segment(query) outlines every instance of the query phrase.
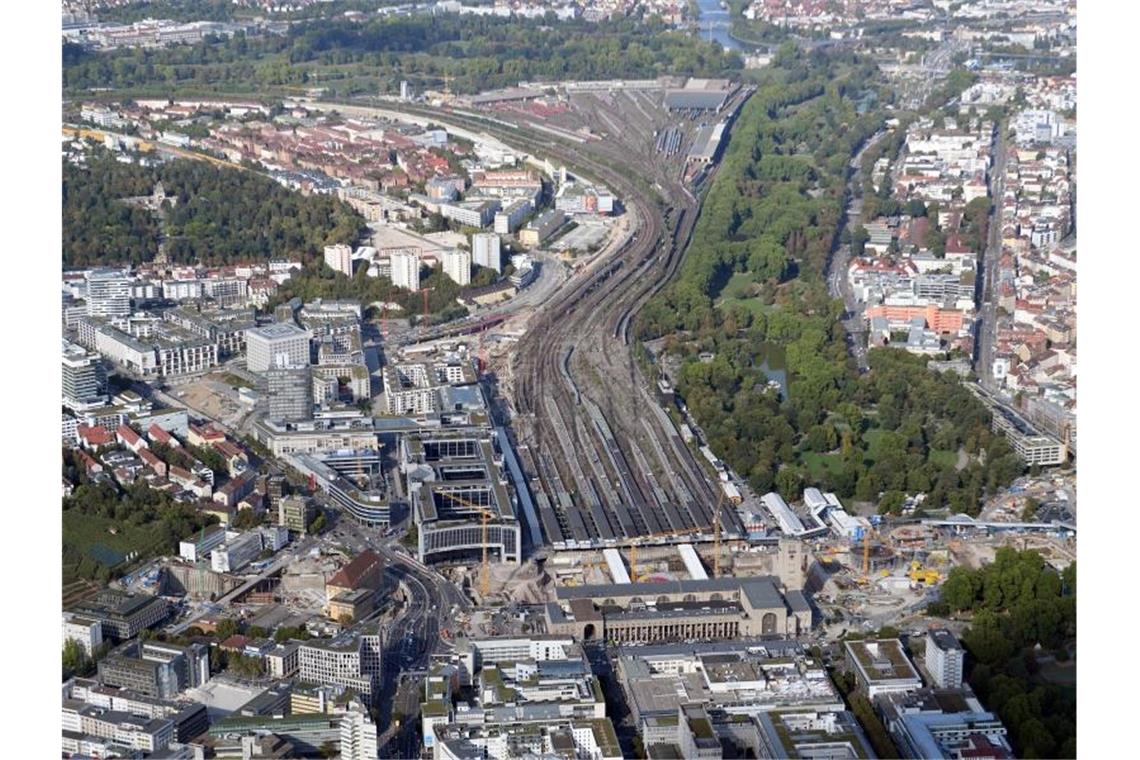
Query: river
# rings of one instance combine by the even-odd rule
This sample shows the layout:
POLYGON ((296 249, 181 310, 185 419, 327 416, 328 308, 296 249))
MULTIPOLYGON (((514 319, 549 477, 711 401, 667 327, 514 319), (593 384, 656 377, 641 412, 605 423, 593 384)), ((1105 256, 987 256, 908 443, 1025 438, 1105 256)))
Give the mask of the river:
POLYGON ((701 39, 712 40, 731 50, 743 51, 742 45, 729 34, 731 23, 729 11, 721 6, 720 0, 697 0, 699 8, 699 15, 698 19, 701 39))

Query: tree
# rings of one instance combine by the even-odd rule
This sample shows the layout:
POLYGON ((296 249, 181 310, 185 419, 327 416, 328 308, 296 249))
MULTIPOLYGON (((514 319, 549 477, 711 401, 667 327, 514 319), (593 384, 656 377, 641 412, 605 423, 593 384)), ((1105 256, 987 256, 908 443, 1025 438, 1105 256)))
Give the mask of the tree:
POLYGON ((74 675, 83 676, 87 675, 93 670, 94 664, 90 660, 81 644, 76 639, 68 638, 64 643, 62 650, 62 664, 64 680, 74 675))
POLYGON ((900 515, 905 501, 905 494, 897 490, 890 490, 885 492, 880 500, 878 508, 879 514, 887 514, 900 515))
POLYGON ((223 641, 235 635, 238 631, 238 626, 237 622, 230 618, 225 618, 217 623, 215 630, 215 634, 219 639, 223 641))

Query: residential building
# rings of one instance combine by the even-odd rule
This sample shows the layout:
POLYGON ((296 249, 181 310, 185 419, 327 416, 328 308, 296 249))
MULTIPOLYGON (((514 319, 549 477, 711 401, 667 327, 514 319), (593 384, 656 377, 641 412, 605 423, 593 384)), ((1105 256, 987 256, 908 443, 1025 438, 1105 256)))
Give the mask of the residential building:
POLYGON ((86 281, 87 288, 86 293, 87 315, 93 317, 111 319, 128 317, 131 312, 131 278, 126 271, 119 269, 98 269, 87 272, 86 281))
POLYGON ((375 760, 378 756, 378 741, 376 724, 370 718, 367 710, 359 704, 352 704, 340 719, 340 739, 339 746, 341 760, 375 760))
POLYGON ((291 641, 283 644, 279 644, 272 650, 265 655, 266 670, 270 677, 277 678, 289 678, 299 670, 299 653, 300 643, 291 641))
POLYGON ((76 411, 106 405, 108 400, 107 391, 107 373, 99 354, 67 341, 62 342, 62 386, 63 406, 76 411))
POLYGON ((963 683, 964 649, 954 635, 946 629, 932 629, 927 633, 925 651, 925 666, 935 685, 942 688, 960 688, 963 683))
POLYGON ((458 249, 444 251, 442 255, 442 268, 445 275, 461 286, 468 286, 471 281, 471 270, 472 256, 470 252, 458 249))
MULTIPOLYGON (((474 264, 481 267, 490 268, 501 274, 502 270, 501 259, 501 240, 498 234, 490 233, 476 233, 471 236, 472 258, 474 264)), ((496 225, 498 218, 496 214, 496 225)))
POLYGON ((324 261, 333 271, 351 277, 353 272, 352 267, 352 251, 351 247, 345 244, 338 244, 324 247, 324 261))
POLYGON ((418 251, 410 250, 399 250, 393 252, 390 257, 391 274, 390 278, 395 286, 411 291, 418 291, 420 287, 420 274, 421 260, 418 251))
POLYGON ((455 203, 441 203, 438 210, 442 216, 463 226, 481 228, 485 227, 492 223, 495 214, 501 207, 501 202, 497 199, 481 199, 455 203))
POLYGON ((521 198, 512 201, 495 214, 494 221, 494 233, 500 235, 512 234, 521 226, 523 221, 534 208, 533 204, 529 199, 521 198))
POLYGON ((263 373, 272 368, 292 368, 309 366, 311 332, 290 323, 279 322, 267 326, 249 329, 246 333, 247 368, 252 372, 263 373))

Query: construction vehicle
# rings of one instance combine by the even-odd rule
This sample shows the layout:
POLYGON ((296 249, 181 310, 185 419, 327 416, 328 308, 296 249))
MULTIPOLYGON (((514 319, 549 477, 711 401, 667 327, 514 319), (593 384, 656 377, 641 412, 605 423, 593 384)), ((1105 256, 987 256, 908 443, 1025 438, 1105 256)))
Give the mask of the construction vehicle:
POLYGON ((941 574, 937 570, 923 567, 921 562, 917 560, 911 560, 908 576, 913 582, 931 585, 938 583, 941 579, 941 574))

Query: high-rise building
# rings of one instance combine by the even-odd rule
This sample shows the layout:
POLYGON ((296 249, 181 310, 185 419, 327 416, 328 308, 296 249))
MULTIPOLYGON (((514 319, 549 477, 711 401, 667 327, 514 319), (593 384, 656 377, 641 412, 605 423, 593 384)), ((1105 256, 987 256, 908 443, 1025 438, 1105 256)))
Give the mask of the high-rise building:
POLYGON ((412 291, 418 291, 420 287, 420 269, 421 263, 419 254, 408 250, 394 251, 390 256, 391 268, 391 279, 394 285, 412 291))
POLYGON ((472 247, 473 263, 481 267, 490 268, 501 274, 502 269, 501 262, 501 241, 499 235, 491 233, 475 233, 471 237, 472 247))
POLYGON ((340 757, 344 760, 373 760, 378 757, 378 740, 376 726, 370 718, 366 709, 357 703, 353 703, 341 719, 340 724, 340 757))
POLYGON ((442 266, 444 274, 461 286, 469 285, 471 280, 471 252, 455 249, 446 251, 442 255, 442 266))
POLYGON ((324 251, 324 259, 326 264, 336 272, 343 273, 351 278, 353 272, 352 265, 352 251, 351 247, 345 244, 337 244, 330 246, 325 246, 324 251))
POLYGON ((925 662, 927 670, 937 686, 944 688, 961 688, 963 680, 964 651, 960 643, 950 631, 943 629, 932 629, 927 634, 925 653, 925 662))
POLYGON ((265 372, 271 368, 294 368, 305 367, 310 364, 310 345, 311 333, 293 324, 280 322, 246 331, 247 367, 251 372, 265 372))
POLYGON ((131 290, 131 280, 126 271, 118 269, 98 269, 87 273, 87 292, 86 296, 88 316, 108 318, 127 317, 131 312, 130 294, 131 290))
POLYGON ((313 388, 311 370, 307 367, 272 367, 265 372, 266 386, 266 395, 268 402, 268 419, 277 422, 307 420, 312 418, 313 396, 313 388))
POLYGON ((77 411, 90 407, 105 405, 107 401, 107 374, 99 354, 85 349, 64 340, 62 346, 62 387, 63 405, 77 411))

